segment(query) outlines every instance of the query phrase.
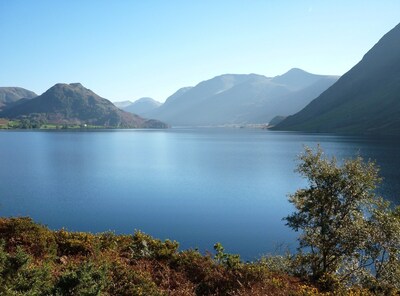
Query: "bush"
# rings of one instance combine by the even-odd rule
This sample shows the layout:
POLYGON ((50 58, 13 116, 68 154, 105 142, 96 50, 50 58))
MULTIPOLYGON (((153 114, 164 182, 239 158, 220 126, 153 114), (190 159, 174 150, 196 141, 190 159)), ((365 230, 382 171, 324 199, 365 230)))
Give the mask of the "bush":
POLYGON ((149 295, 156 296, 167 295, 159 290, 159 289, 149 273, 145 272, 137 271, 131 268, 131 267, 119 262, 114 262, 111 267, 111 276, 112 278, 111 283, 108 288, 108 292, 112 295, 129 296, 142 296, 149 295))
POLYGON ((216 243, 214 246, 214 251, 215 249, 216 253, 214 258, 218 264, 222 264, 224 266, 229 270, 238 269, 241 265, 241 263, 240 256, 236 254, 229 254, 224 252, 224 248, 221 243, 216 243))
POLYGON ((107 285, 107 270, 105 265, 97 266, 93 263, 91 261, 82 263, 77 266, 71 266, 61 274, 56 283, 53 291, 54 295, 89 296, 96 296, 101 294, 105 289, 107 285))
POLYGON ((259 264, 265 266, 270 272, 277 273, 291 274, 293 270, 292 268, 293 260, 292 262, 292 257, 288 254, 289 255, 281 256, 283 255, 267 256, 263 257, 259 262, 259 264))
POLYGON ((63 229, 55 232, 55 236, 56 242, 58 246, 58 256, 69 255, 81 255, 86 256, 94 253, 97 248, 98 248, 99 242, 93 234, 81 232, 69 232, 63 229))
POLYGON ((46 227, 36 223, 31 218, 25 217, 21 217, 19 218, 0 218, 0 236, 5 242, 5 248, 10 252, 15 251, 18 246, 23 247, 28 252, 36 257, 53 257, 56 255, 57 247, 53 233, 46 227))
POLYGON ((138 231, 133 235, 116 235, 110 232, 95 235, 87 233, 61 231, 51 231, 27 218, 0 219, 1 234, 4 238, 0 248, 0 295, 154 295, 265 295, 272 291, 273 295, 290 295, 290 290, 296 295, 298 288, 298 283, 291 284, 286 275, 272 275, 266 263, 261 262, 251 263, 241 263, 239 256, 226 253, 221 245, 217 244, 215 257, 200 254, 197 250, 178 251, 178 243, 167 240, 161 241, 138 231), (55 256, 56 250, 60 258, 55 256))
POLYGON ((131 247, 132 254, 132 258, 136 259, 145 258, 151 258, 159 260, 170 260, 174 259, 178 249, 179 245, 176 241, 171 241, 167 239, 163 243, 161 240, 152 238, 152 237, 137 230, 133 236, 133 241, 131 247))
POLYGON ((32 265, 32 259, 21 247, 17 247, 13 255, 6 253, 4 247, 4 241, 0 241, 0 295, 50 295, 53 282, 49 265, 38 266, 32 265))

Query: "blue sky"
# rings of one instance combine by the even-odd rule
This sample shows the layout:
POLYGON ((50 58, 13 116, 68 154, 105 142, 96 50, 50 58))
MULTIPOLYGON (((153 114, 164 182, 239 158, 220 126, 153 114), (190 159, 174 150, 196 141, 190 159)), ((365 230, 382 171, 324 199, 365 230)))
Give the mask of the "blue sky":
POLYGON ((150 96, 162 102, 180 87, 194 85, 203 80, 225 73, 254 73, 272 76, 282 74, 291 68, 297 67, 316 74, 343 74, 359 61, 366 52, 388 31, 400 22, 400 0, 373 1, 363 0, 342 1, 282 0, 233 0, 131 1, 79 0, 60 1, 0 0, 0 86, 20 86, 41 93, 58 82, 80 82, 103 97, 116 101, 150 96))

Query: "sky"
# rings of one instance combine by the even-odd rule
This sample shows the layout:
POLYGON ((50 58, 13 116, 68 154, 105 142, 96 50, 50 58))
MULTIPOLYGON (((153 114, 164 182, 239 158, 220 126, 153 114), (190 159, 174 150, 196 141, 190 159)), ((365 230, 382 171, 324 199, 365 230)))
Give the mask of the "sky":
POLYGON ((271 77, 282 74, 295 67, 317 74, 342 75, 358 62, 369 49, 386 33, 400 22, 400 1, 338 0, 317 1, 311 0, 164 0, 119 1, 103 0, 0 0, 0 86, 17 86, 26 88, 40 94, 56 83, 80 82, 101 96, 114 101, 135 100, 141 97, 151 97, 162 102, 181 87, 195 85, 201 81, 226 73, 256 73, 271 77))

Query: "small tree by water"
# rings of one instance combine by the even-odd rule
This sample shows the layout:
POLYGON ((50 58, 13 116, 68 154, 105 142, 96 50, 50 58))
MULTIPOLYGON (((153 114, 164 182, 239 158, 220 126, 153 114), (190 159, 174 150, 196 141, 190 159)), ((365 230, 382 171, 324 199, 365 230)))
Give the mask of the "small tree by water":
POLYGON ((371 289, 388 290, 400 287, 400 209, 391 209, 390 204, 376 195, 375 190, 381 180, 378 174, 379 170, 374 162, 369 161, 365 162, 361 157, 346 160, 340 165, 335 158, 327 158, 319 146, 315 151, 307 147, 304 152, 299 158, 300 162, 296 170, 300 175, 308 180, 308 187, 297 191, 289 197, 289 201, 295 206, 296 211, 285 218, 287 225, 296 231, 300 231, 298 253, 294 260, 297 273, 319 284, 327 290, 358 284, 371 289))

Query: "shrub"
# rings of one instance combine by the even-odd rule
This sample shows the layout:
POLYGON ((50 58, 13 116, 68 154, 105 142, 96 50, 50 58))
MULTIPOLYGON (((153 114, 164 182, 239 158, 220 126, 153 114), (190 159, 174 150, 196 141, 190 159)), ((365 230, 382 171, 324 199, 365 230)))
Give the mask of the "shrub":
POLYGON ((136 259, 143 258, 151 258, 159 260, 172 260, 177 253, 179 245, 176 241, 171 241, 167 239, 163 243, 161 240, 152 238, 152 237, 137 230, 133 236, 133 241, 131 247, 132 254, 132 258, 136 259))
POLYGON ((280 255, 268 256, 262 257, 260 261, 258 263, 261 265, 266 267, 270 272, 290 274, 292 271, 292 257, 288 254, 284 256, 280 255))
POLYGON ((221 264, 230 270, 231 269, 236 269, 240 267, 241 263, 240 256, 236 254, 231 254, 225 253, 224 248, 221 243, 217 243, 214 245, 214 249, 216 253, 214 258, 218 264, 221 264))
POLYGON ((0 295, 50 295, 53 282, 49 265, 37 266, 32 263, 32 259, 21 247, 17 247, 14 254, 9 254, 5 252, 4 245, 4 241, 0 241, 0 295))
POLYGON ((11 252, 15 251, 18 246, 22 247, 31 254, 37 257, 45 257, 43 256, 51 257, 55 256, 57 248, 53 233, 46 227, 36 223, 31 218, 25 217, 21 217, 19 218, 0 218, 0 236, 5 242, 5 249, 11 252))
POLYGON ((110 272, 112 280, 108 287, 108 291, 110 295, 131 296, 144 296, 148 295, 157 296, 166 295, 161 291, 160 291, 156 284, 152 279, 152 277, 149 273, 141 271, 135 271, 132 267, 118 262, 112 264, 110 272))
POLYGON ((69 255, 84 255, 84 256, 88 255, 93 254, 98 247, 99 243, 95 236, 95 235, 89 233, 81 232, 69 232, 63 229, 55 232, 55 237, 58 247, 58 256, 69 255))
POLYGON ((53 295, 90 296, 95 296, 100 295, 105 289, 107 285, 107 270, 105 265, 97 266, 92 262, 84 262, 76 266, 71 266, 61 274, 56 283, 53 290, 53 295))

